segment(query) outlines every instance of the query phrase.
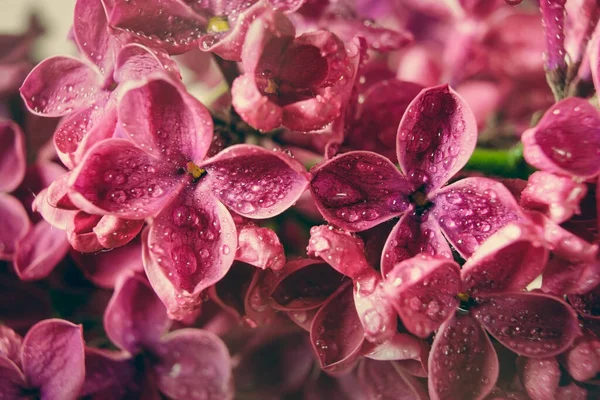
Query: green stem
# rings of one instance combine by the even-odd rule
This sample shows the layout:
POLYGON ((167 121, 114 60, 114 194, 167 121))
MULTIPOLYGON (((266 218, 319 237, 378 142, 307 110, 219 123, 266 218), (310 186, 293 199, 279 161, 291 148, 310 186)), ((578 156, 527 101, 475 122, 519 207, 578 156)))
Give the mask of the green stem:
POLYGON ((464 169, 478 172, 479 171, 487 175, 509 178, 516 178, 527 179, 530 174, 534 171, 525 161, 523 157, 523 151, 521 143, 511 148, 502 150, 500 149, 476 148, 464 169))

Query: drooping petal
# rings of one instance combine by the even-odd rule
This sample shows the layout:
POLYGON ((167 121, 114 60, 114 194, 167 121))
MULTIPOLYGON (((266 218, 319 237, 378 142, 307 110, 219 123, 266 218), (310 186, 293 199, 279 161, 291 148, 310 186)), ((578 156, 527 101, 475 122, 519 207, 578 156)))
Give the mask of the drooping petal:
POLYGON ((486 329, 493 336, 502 344, 517 354, 529 357, 549 357, 561 353, 572 344, 574 339, 579 335, 580 331, 575 311, 564 302, 554 297, 538 293, 506 292, 501 294, 485 296, 473 310, 473 315, 486 329))
POLYGON ((464 398, 481 400, 491 392, 497 380, 499 372, 498 358, 490 340, 486 333, 474 319, 467 315, 453 317, 442 325, 436 334, 430 354, 429 363, 429 394, 432 400, 446 400, 464 398))
POLYGON ((352 365, 357 356, 364 341, 364 333, 354 305, 352 285, 344 285, 325 302, 316 315, 311 326, 310 339, 319 361, 321 368, 327 371, 335 371, 345 369, 352 365))
POLYGON ((512 221, 524 219, 521 209, 512 195, 501 183, 490 179, 477 177, 463 179, 440 190, 432 201, 435 205, 431 212, 433 216, 439 223, 445 237, 456 250, 466 259, 490 236, 503 226, 512 221))
POLYGON ((457 172, 465 165, 474 150, 477 139, 477 122, 467 103, 452 89, 447 85, 443 85, 425 89, 410 103, 398 127, 397 144, 397 154, 401 169, 408 176, 416 173, 425 175, 426 181, 420 183, 424 184, 427 191, 435 190, 443 185, 457 172))
POLYGON ((397 315, 383 288, 381 275, 377 271, 370 269, 354 280, 354 304, 365 333, 365 337, 368 341, 375 342, 383 342, 393 337, 397 329, 397 315))
POLYGON ((22 399, 22 394, 27 385, 25 378, 17 365, 6 357, 0 355, 0 392, 5 399, 10 400, 18 400, 22 399))
POLYGON ((96 144, 86 155, 79 166, 70 174, 69 185, 72 190, 70 197, 73 202, 83 210, 92 214, 108 214, 128 219, 140 219, 157 214, 180 191, 184 181, 176 175, 173 166, 153 157, 129 141, 122 139, 108 139, 96 144))
POLYGON ((6 120, 0 120, 0 192, 7 193, 11 192, 16 189, 24 178, 26 169, 25 148, 25 143, 24 136, 20 128, 13 122, 6 120))
POLYGON ((110 398, 115 400, 124 399, 133 394, 140 395, 135 390, 129 391, 137 385, 135 381, 136 369, 130 355, 125 352, 117 352, 86 347, 85 352, 85 356, 86 378, 80 394, 82 396, 90 396, 94 399, 110 398))
POLYGON ((229 212, 210 192, 206 187, 201 185, 195 190, 187 188, 166 208, 155 218, 149 230, 146 246, 144 264, 145 269, 152 286, 167 308, 170 316, 181 318, 201 302, 199 296, 203 290, 219 281, 226 274, 234 260, 237 243, 236 228, 229 212))
POLYGON ((204 162, 201 167, 206 169, 208 175, 204 178, 220 201, 236 213, 249 218, 260 219, 272 217, 284 211, 297 201, 308 185, 308 175, 301 164, 284 153, 279 151, 270 151, 260 147, 251 145, 236 145, 228 148, 204 162))
POLYGON ((396 366, 395 362, 383 361, 377 361, 366 359, 360 365, 358 371, 358 379, 367 394, 368 398, 375 398, 383 400, 424 400, 428 399, 426 390, 422 383, 415 378, 409 375, 396 366))
POLYGON ((30 386, 39 389, 42 398, 52 400, 72 400, 76 399, 83 384, 85 376, 85 366, 84 345, 82 333, 82 327, 63 320, 55 319, 40 321, 31 328, 23 340, 22 353, 22 359, 23 371, 30 386))
POLYGON ((422 254, 397 264, 387 275, 384 286, 388 299, 393 305, 405 326, 410 332, 420 337, 427 337, 445 321, 452 316, 459 303, 456 295, 461 291, 460 270, 458 266, 454 261, 441 257, 434 257, 422 254))
POLYGON ((238 246, 236 254, 236 260, 249 264, 262 269, 266 269, 279 270, 285 265, 286 261, 284 250, 276 233, 272 230, 267 228, 251 225, 248 225, 238 228, 238 246))
POLYGON ((408 195, 412 190, 411 186, 388 159, 374 153, 357 151, 343 154, 321 164, 311 170, 313 177, 311 184, 311 191, 317 207, 327 221, 335 225, 351 231, 358 231, 367 229, 403 213, 408 206, 408 195))
POLYGON ((21 96, 29 110, 34 114, 49 117, 59 117, 89 106, 93 104, 100 94, 100 77, 97 71, 86 64, 74 58, 63 56, 56 56, 44 60, 31 71, 20 88, 21 96))
POLYGON ((224 343, 215 335, 209 332, 198 329, 180 329, 164 336, 161 342, 154 350, 159 360, 154 366, 159 388, 162 393, 170 398, 181 400, 192 398, 198 398, 233 399, 232 384, 231 362, 229 352, 224 343))
POLYGON ((600 131, 598 127, 600 123, 600 115, 597 109, 584 99, 570 97, 557 103, 548 109, 536 127, 530 129, 523 133, 522 138, 525 161, 541 170, 562 175, 573 176, 585 178, 597 175, 600 171, 600 154, 597 150, 600 146, 600 131))
POLYGON ((0 193, 0 218, 2 221, 2 229, 0 229, 0 260, 12 260, 15 252, 18 241, 22 239, 28 232, 31 224, 26 211, 18 200, 11 196, 6 194, 0 193))
POLYGON ((144 278, 136 274, 131 274, 118 281, 113 294, 104 314, 104 328, 111 341, 119 348, 127 351, 132 354, 138 353, 141 349, 150 347, 159 342, 161 336, 168 328, 170 324, 165 307, 144 278))
POLYGON ((554 357, 548 358, 521 358, 517 360, 520 371, 521 381, 527 393, 532 400, 543 400, 555 398, 555 393, 558 388, 561 374, 558 363, 554 357))
POLYGON ((98 66, 104 73, 109 74, 111 71, 119 44, 109 33, 107 18, 104 5, 102 1, 94 0, 78 0, 75 4, 72 32, 79 49, 90 61, 98 66))

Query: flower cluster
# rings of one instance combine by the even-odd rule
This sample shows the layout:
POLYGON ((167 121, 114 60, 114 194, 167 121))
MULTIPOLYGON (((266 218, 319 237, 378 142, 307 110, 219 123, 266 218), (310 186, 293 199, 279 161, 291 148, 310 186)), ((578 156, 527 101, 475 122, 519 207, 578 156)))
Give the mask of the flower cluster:
POLYGON ((599 252, 600 172, 600 4, 595 0, 354 0, 258 0, 242 1, 136 0, 76 0, 71 35, 79 56, 54 56, 35 64, 28 58, 32 41, 43 32, 35 18, 22 36, 3 36, 0 45, 0 173, 0 307, 0 398, 15 399, 234 399, 583 399, 600 397, 600 258, 599 252))

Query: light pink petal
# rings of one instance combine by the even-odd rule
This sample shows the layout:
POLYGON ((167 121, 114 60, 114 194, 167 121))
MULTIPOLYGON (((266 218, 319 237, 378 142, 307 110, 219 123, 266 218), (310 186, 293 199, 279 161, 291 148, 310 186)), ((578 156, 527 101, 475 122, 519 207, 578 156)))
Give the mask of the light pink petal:
POLYGON ((521 209, 512 195, 501 183, 490 179, 477 177, 463 179, 440 190, 432 200, 435 205, 431 212, 433 216, 439 223, 445 237, 463 258, 467 258, 490 236, 503 226, 512 221, 524 219, 521 209))
POLYGON ((116 51, 120 45, 109 33, 107 22, 107 17, 103 1, 95 0, 79 0, 75 2, 74 15, 74 20, 72 28, 72 32, 79 49, 90 61, 98 66, 104 73, 108 74, 113 66, 116 51))
MULTIPOLYGON (((591 35, 598 21, 600 14, 600 9, 596 0, 576 0, 565 3, 566 18, 565 25, 565 37, 564 44, 571 63, 578 66, 584 56, 591 35)), ((598 47, 593 47, 592 53, 598 47)), ((591 70, 598 69, 593 66, 591 70)), ((597 66, 597 63, 592 64, 597 66)))
POLYGON ((238 228, 238 247, 236 253, 236 260, 249 264, 262 269, 280 270, 285 264, 286 260, 283 247, 275 232, 271 229, 252 225, 247 225, 242 227, 238 228))
POLYGON ((507 292, 502 294, 485 296, 473 310, 473 315, 486 329, 493 336, 502 344, 517 354, 532 357, 549 357, 561 353, 571 345, 580 332, 576 312, 563 301, 551 296, 538 293, 516 292, 507 292))
POLYGON ((342 228, 352 231, 365 230, 394 217, 402 214, 408 207, 408 194, 412 192, 413 188, 388 159, 382 156, 369 152, 355 151, 338 156, 315 167, 311 171, 313 177, 310 188, 317 207, 327 221, 342 228))
POLYGON ((380 273, 372 269, 370 269, 354 280, 354 299, 355 307, 364 330, 366 339, 371 342, 382 342, 393 337, 397 329, 397 315, 383 288, 382 279, 380 273))
POLYGON ((422 382, 407 374, 399 368, 393 362, 383 361, 377 361, 366 359, 360 365, 358 371, 358 379, 369 398, 385 400, 424 400, 428 399, 427 392, 422 382))
POLYGON ((228 350, 224 343, 215 335, 209 332, 197 329, 182 329, 170 333, 164 336, 162 341, 155 349, 159 360, 154 366, 154 370, 157 376, 158 387, 163 394, 175 400, 181 400, 196 398, 233 399, 231 362, 228 350))
POLYGON ((140 219, 157 214, 180 191, 183 183, 172 166, 150 155, 129 141, 122 139, 108 139, 96 144, 86 155, 79 166, 72 172, 68 182, 71 189, 70 197, 73 202, 84 211, 94 214, 108 214, 129 219, 140 219))
POLYGON ((522 358, 518 359, 518 364, 520 371, 521 381, 527 393, 532 400, 543 400, 555 398, 555 393, 558 388, 561 374, 558 363, 554 357, 548 358, 522 358))
POLYGON ((261 131, 266 132, 281 127, 283 116, 283 109, 274 102, 270 101, 269 98, 261 93, 254 78, 251 74, 244 74, 235 79, 231 89, 232 103, 237 113, 249 124, 253 127, 261 131))
POLYGON ((393 305, 405 326, 410 332, 420 337, 427 337, 445 321, 452 316, 459 303, 456 295, 461 291, 460 270, 455 262, 446 258, 428 256, 430 255, 422 254, 397 264, 386 276, 384 286, 388 299, 393 305))
POLYGON ((415 256, 420 253, 424 253, 433 256, 439 256, 451 259, 452 253, 450 248, 440 229, 438 222, 428 214, 421 217, 416 216, 412 207, 401 217, 399 222, 394 227, 388 237, 382 252, 381 263, 381 272, 384 277, 396 264, 404 260, 415 256))
POLYGON ((301 164, 283 152, 267 150, 258 146, 248 145, 236 145, 228 148, 206 161, 202 166, 207 172, 205 179, 221 202, 236 213, 249 218, 259 219, 270 218, 283 212, 296 202, 308 185, 308 175, 301 164))
POLYGON ((20 128, 13 122, 6 120, 0 120, 0 192, 9 193, 16 189, 24 178, 26 169, 25 148, 25 143, 24 136, 20 128))
POLYGON ((9 327, 4 325, 0 325, 0 356, 4 357, 13 362, 17 365, 20 365, 21 361, 20 354, 21 350, 22 340, 21 336, 19 335, 9 327))
POLYGON ((432 400, 469 398, 479 400, 484 399, 492 390, 498 378, 499 370, 498 357, 487 334, 473 318, 467 315, 453 317, 443 324, 438 331, 435 337, 430 354, 429 363, 429 377, 428 381, 429 393, 432 400))
POLYGON ((590 380, 595 378, 600 371, 600 338, 590 334, 577 339, 573 347, 565 353, 565 366, 570 375, 576 380, 581 382, 590 380))
POLYGON ((332 121, 340 115, 340 110, 342 106, 342 97, 332 88, 327 88, 320 94, 317 97, 292 103, 283 107, 282 121, 282 125, 294 131, 301 132, 307 132, 320 129, 332 121))
POLYGON ((82 327, 63 320, 55 319, 40 321, 31 328, 23 340, 22 357, 23 370, 29 385, 40 390, 42 398, 50 400, 73 400, 77 398, 83 384, 85 376, 85 366, 84 345, 82 333, 82 327))
POLYGON ((326 301, 316 315, 311 326, 310 339, 319 361, 321 368, 327 371, 333 371, 344 370, 351 366, 358 355, 364 340, 364 333, 353 300, 352 286, 344 285, 326 301))
MULTIPOLYGON (((69 210, 76 210, 77 208, 71 201, 68 195, 69 190, 68 185, 69 173, 65 173, 54 180, 44 191, 45 200, 51 207, 69 210)), ((34 202, 35 203, 39 202, 38 201, 37 197, 34 202)), ((38 204, 37 207, 44 208, 38 204)), ((37 196, 41 196, 41 191, 37 196)))
POLYGON ((65 229, 67 234, 67 239, 73 248, 77 251, 84 253, 93 253, 103 250, 104 248, 99 242, 97 236, 93 233, 93 229, 103 216, 98 215, 93 215, 80 211, 79 211, 74 213, 68 221, 65 229))
POLYGON ((22 393, 27 390, 27 385, 25 378, 17 365, 6 357, 0 355, 0 393, 2 393, 3 399, 10 400, 19 400, 23 399, 22 393))
POLYGON ((560 257, 553 257, 550 261, 544 271, 543 276, 541 290, 545 293, 552 294, 558 296, 565 294, 584 294, 589 292, 600 284, 600 262, 596 261, 579 263, 566 260, 560 257))
POLYGON ((104 248, 109 249, 122 246, 130 242, 141 230, 144 224, 144 220, 132 220, 124 219, 113 216, 103 216, 93 229, 93 232, 96 236, 99 242, 104 248))
POLYGON ((86 377, 80 396, 92 396, 93 399, 109 398, 114 399, 125 399, 129 393, 128 385, 135 386, 135 382, 136 368, 130 355, 125 352, 117 352, 86 347, 85 352, 86 377))
POLYGON ((170 73, 175 78, 179 78, 179 71, 176 63, 165 54, 158 51, 155 53, 147 47, 137 44, 128 44, 120 50, 116 61, 114 78, 116 82, 122 83, 129 80, 142 79, 155 72, 164 70, 170 73))
POLYGON ((571 97, 557 103, 547 111, 536 127, 528 130, 521 136, 524 148, 524 156, 527 162, 535 167, 544 171, 569 176, 573 175, 584 178, 595 176, 600 172, 600 131, 598 127, 600 123, 600 115, 597 109, 584 99, 571 97))
POLYGON ((365 343, 362 350, 364 356, 374 360, 384 361, 407 360, 420 360, 426 348, 426 343, 409 334, 401 333, 397 333, 390 339, 381 343, 365 343))
POLYGON ((169 328, 170 324, 165 307, 156 295, 144 277, 137 274, 131 274, 122 278, 117 284, 114 292, 104 314, 104 328, 111 341, 119 348, 135 354, 158 343, 162 334, 169 328))
POLYGON ((31 71, 20 88, 21 96, 29 110, 36 115, 55 117, 66 115, 72 112, 92 105, 100 94, 100 77, 97 71, 86 64, 74 58, 62 56, 56 56, 44 60, 31 71))
POLYGON ((373 271, 365 257, 365 247, 363 241, 358 237, 346 231, 326 225, 312 227, 310 231, 311 237, 307 249, 307 254, 311 257, 319 257, 329 264, 337 271, 353 279, 357 278, 363 274, 373 271))
POLYGON ((426 179, 423 183, 428 191, 441 187, 457 172, 465 165, 474 149, 477 141, 477 123, 473 114, 466 102, 453 90, 447 85, 443 85, 425 89, 411 102, 403 116, 398 128, 397 145, 397 155, 402 171, 408 176, 416 173, 425 175, 426 179))
POLYGON ((236 228, 229 212, 203 185, 194 191, 187 189, 155 218, 149 230, 146 246, 144 264, 150 283, 167 308, 170 316, 181 318, 200 303, 200 293, 223 278, 233 262, 237 246, 236 228))
POLYGON ((15 252, 18 241, 22 239, 28 232, 31 224, 26 211, 18 200, 11 196, 6 194, 0 193, 0 219, 2 222, 2 229, 0 229, 0 260, 12 260, 15 252))

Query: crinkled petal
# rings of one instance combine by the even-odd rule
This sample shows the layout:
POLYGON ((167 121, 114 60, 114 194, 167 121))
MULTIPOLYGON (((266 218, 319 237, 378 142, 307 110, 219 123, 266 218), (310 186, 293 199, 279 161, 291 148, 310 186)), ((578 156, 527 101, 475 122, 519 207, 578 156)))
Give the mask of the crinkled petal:
POLYGON ((453 317, 442 325, 436 334, 430 354, 429 363, 429 377, 428 381, 429 393, 432 400, 469 398, 480 400, 486 397, 492 390, 497 380, 499 372, 498 357, 487 334, 473 318, 467 315, 453 317))
POLYGON ((452 316, 459 303, 456 295, 461 291, 460 270, 458 266, 454 261, 441 257, 434 257, 422 254, 397 264, 387 275, 384 284, 388 299, 393 305, 405 326, 410 332, 420 337, 427 337, 445 321, 452 316))
POLYGON ((170 324, 165 307, 144 278, 136 274, 131 274, 118 281, 113 294, 104 314, 104 328, 111 341, 118 347, 132 354, 136 354, 144 348, 148 348, 159 342, 161 336, 168 328, 170 324))
POLYGON ((543 275, 541 290, 546 293, 558 296, 565 294, 584 294, 589 292, 600 284, 600 262, 596 261, 589 262, 575 263, 560 257, 553 257, 547 265, 543 275))
POLYGON ((501 343, 512 351, 520 355, 531 357, 549 357, 560 353, 569 347, 580 333, 576 312, 564 302, 554 297, 540 293, 522 292, 506 292, 498 295, 490 295, 478 300, 478 304, 473 310, 473 315, 486 329, 493 336, 501 343))
POLYGON ((150 155, 129 141, 122 139, 108 139, 96 144, 86 155, 79 166, 72 172, 68 182, 71 188, 70 199, 83 210, 92 214, 108 214, 128 219, 140 219, 157 214, 180 191, 184 181, 176 175, 173 167, 150 155))
POLYGON ((600 171, 600 128, 600 115, 597 109, 584 99, 571 97, 557 103, 548 109, 536 127, 530 129, 523 133, 522 138, 525 161, 541 170, 562 175, 573 176, 585 178, 597 175, 600 171))
POLYGON ((371 269, 354 280, 354 304, 365 333, 365 337, 368 341, 375 342, 382 342, 393 337, 397 329, 397 315, 383 288, 381 275, 376 271, 371 269))
POLYGON ((82 327, 63 320, 55 319, 40 321, 31 328, 23 340, 22 353, 23 370, 29 385, 40 390, 42 398, 50 400, 68 400, 77 398, 84 382, 85 374, 85 367, 84 344, 82 333, 82 327))
POLYGON ((236 213, 249 218, 259 219, 270 218, 283 212, 295 203, 308 185, 308 175, 301 164, 284 153, 279 151, 271 151, 254 145, 237 145, 230 147, 209 159, 201 167, 207 170, 207 176, 203 178, 212 189, 221 202, 236 213))
POLYGON ((95 0, 79 0, 75 2, 74 15, 74 20, 72 28, 72 32, 79 49, 90 61, 98 66, 103 73, 110 73, 119 44, 109 33, 107 17, 103 1, 95 0))
POLYGON ((490 236, 503 226, 512 221, 524 219, 521 209, 512 195, 500 182, 485 178, 474 177, 460 180, 440 190, 432 201, 436 204, 431 211, 433 216, 439 223, 445 237, 463 258, 467 258, 490 236))
POLYGON ((238 246, 235 259, 262 269, 266 269, 279 270, 285 265, 286 261, 284 250, 276 233, 272 229, 252 225, 248 225, 238 228, 238 246))
POLYGON ((28 232, 31 224, 26 211, 18 200, 11 196, 6 194, 0 193, 0 219, 2 222, 2 229, 0 229, 0 260, 12 260, 15 252, 17 244, 28 232))
POLYGON ((364 332, 354 305, 352 285, 344 285, 326 301, 316 315, 311 326, 310 339, 319 361, 321 368, 326 371, 334 371, 346 369, 351 366, 358 355, 364 340, 364 332))
POLYGON ((188 188, 174 201, 157 216, 150 228, 147 240, 143 242, 146 247, 144 263, 145 269, 152 286, 167 308, 171 317, 182 317, 200 303, 200 292, 219 281, 226 274, 234 260, 237 244, 236 228, 229 212, 204 186, 200 186, 194 191, 188 188))
POLYGON ((21 400, 23 391, 27 389, 27 385, 25 378, 17 365, 6 357, 0 355, 0 393, 2 393, 3 399, 10 400, 21 400))
POLYGON ((415 378, 402 371, 394 362, 382 361, 377 361, 366 359, 360 365, 358 369, 358 379, 369 398, 385 400, 424 400, 428 399, 427 392, 422 383, 415 378))
POLYGON ((162 341, 154 350, 158 358, 158 362, 154 366, 159 388, 162 393, 172 399, 181 400, 192 398, 202 398, 229 399, 233 398, 231 363, 229 352, 227 348, 220 338, 210 332, 197 329, 182 329, 170 333, 164 336, 162 341))
POLYGON ((94 399, 110 398, 111 399, 124 399, 129 393, 128 386, 135 386, 136 369, 130 355, 125 352, 117 352, 86 347, 85 354, 86 377, 80 396, 90 396, 94 399))
POLYGON ((412 191, 412 187, 387 158, 371 152, 362 152, 355 151, 338 156, 315 167, 311 171, 313 178, 311 184, 311 190, 317 207, 327 221, 335 225, 351 231, 358 231, 367 229, 403 213, 409 205, 408 195, 412 191))
POLYGON ((477 122, 467 103, 452 89, 447 85, 444 85, 425 89, 410 103, 398 127, 397 144, 397 154, 401 169, 408 176, 416 173, 425 177, 423 183, 428 191, 436 189, 443 185, 466 164, 475 147, 477 139, 477 122))
POLYGON ((179 70, 176 63, 165 54, 158 51, 155 53, 147 47, 137 44, 128 44, 120 50, 116 61, 114 79, 118 82, 125 82, 129 80, 142 79, 155 72, 164 70, 168 72, 175 78, 179 78, 179 70))
POLYGON ((555 393, 558 388, 561 374, 558 363, 554 357, 548 358, 520 358, 517 363, 520 369, 521 381, 527 393, 532 400, 543 400, 555 398, 555 393))
POLYGON ((24 178, 26 169, 25 148, 25 143, 24 136, 20 128, 13 122, 6 120, 0 120, 0 192, 9 193, 16 189, 24 178))
POLYGON ((86 64, 74 58, 63 56, 56 56, 44 60, 31 71, 20 88, 21 96, 29 110, 36 115, 51 117, 59 117, 89 106, 93 104, 100 94, 100 78, 98 72, 86 64))

